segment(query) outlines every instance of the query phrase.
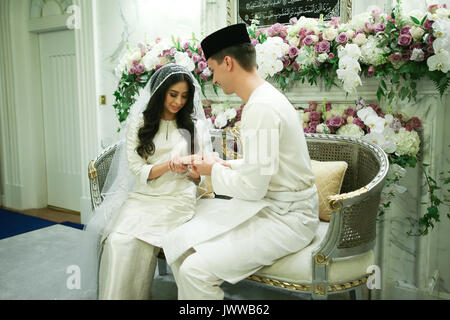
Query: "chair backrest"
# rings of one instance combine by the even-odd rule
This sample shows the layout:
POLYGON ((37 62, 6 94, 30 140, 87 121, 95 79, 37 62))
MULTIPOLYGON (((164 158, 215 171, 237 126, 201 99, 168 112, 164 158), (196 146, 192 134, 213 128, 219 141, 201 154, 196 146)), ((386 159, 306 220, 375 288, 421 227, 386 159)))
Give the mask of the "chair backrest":
POLYGON ((101 192, 105 183, 106 179, 108 173, 113 159, 116 151, 118 147, 121 142, 118 142, 113 145, 102 151, 102 153, 94 160, 89 164, 89 169, 90 192, 92 208, 99 206, 103 200, 103 197, 101 196, 101 192))
POLYGON ((348 165, 339 197, 342 201, 341 206, 335 209, 339 212, 339 222, 334 222, 335 233, 339 234, 333 256, 337 257, 352 254, 359 254, 367 251, 373 247, 376 236, 376 221, 379 210, 381 192, 389 166, 387 155, 381 148, 373 144, 355 138, 333 135, 305 134, 311 159, 322 161, 346 161, 348 165))

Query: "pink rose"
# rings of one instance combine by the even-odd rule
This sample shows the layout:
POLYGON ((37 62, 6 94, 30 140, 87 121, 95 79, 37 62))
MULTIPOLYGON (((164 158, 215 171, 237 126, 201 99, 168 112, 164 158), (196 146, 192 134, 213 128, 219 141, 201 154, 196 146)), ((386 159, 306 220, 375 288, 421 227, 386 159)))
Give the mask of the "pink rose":
POLYGON ((428 30, 432 30, 432 27, 434 23, 434 21, 430 20, 429 21, 428 19, 424 22, 423 27, 428 30))
POLYGON ((406 26, 405 26, 400 30, 400 34, 408 34, 411 32, 409 32, 412 27, 408 25, 406 26))
POLYGON ((401 34, 398 39, 398 44, 402 46, 409 46, 412 40, 412 38, 408 31, 408 34, 401 34))
POLYGON ((331 111, 332 107, 331 103, 329 102, 327 102, 326 105, 326 111, 331 111))
POLYGON ((347 108, 344 112, 344 113, 346 116, 350 116, 355 117, 356 115, 356 111, 352 108, 347 108))
POLYGON ((364 129, 364 125, 365 126, 363 122, 360 118, 355 118, 352 123, 358 126, 362 129, 364 129))
POLYGON ((381 32, 385 30, 386 29, 386 25, 382 22, 381 22, 376 25, 375 26, 374 31, 377 32, 381 32))
POLYGON ((292 58, 296 57, 298 54, 298 48, 293 46, 292 45, 289 49, 289 57, 292 58))
POLYGON ((411 57, 412 53, 412 50, 404 50, 402 53, 402 59, 405 61, 409 61, 411 57))
POLYGON ((279 23, 277 23, 273 25, 272 28, 274 32, 279 33, 280 33, 282 29, 282 25, 279 23))
POLYGON ((369 76, 373 76, 375 72, 375 70, 374 66, 370 66, 368 69, 368 74, 369 76))
POLYGON ((370 33, 374 31, 375 26, 372 24, 368 22, 366 22, 364 26, 365 29, 367 33, 370 33))
POLYGON ((198 68, 201 72, 202 71, 208 67, 207 63, 204 61, 200 61, 198 64, 198 68))
POLYGON ((296 72, 299 70, 299 66, 297 62, 295 60, 292 64, 293 71, 296 72))
POLYGON ((314 111, 316 110, 318 105, 317 102, 309 102, 309 110, 314 111))
POLYGON ((319 53, 325 53, 329 52, 330 48, 330 43, 328 41, 324 40, 325 41, 318 42, 315 46, 315 51, 319 53))
POLYGON ((343 32, 339 34, 336 39, 340 44, 343 44, 347 43, 348 39, 347 34, 344 32, 343 32))
POLYGON ((408 125, 415 129, 419 129, 422 128, 422 124, 420 119, 417 117, 413 117, 407 121, 406 125, 408 125))
POLYGON ((310 120, 313 121, 319 121, 321 117, 320 113, 316 111, 311 111, 310 114, 310 120))
POLYGON ((430 34, 429 34, 426 40, 426 42, 428 45, 432 45, 436 38, 434 35, 430 34))
POLYGON ((310 35, 309 35, 305 37, 303 41, 303 44, 307 46, 311 46, 312 45, 314 40, 313 39, 310 35))
POLYGON ((438 4, 434 4, 429 6, 428 5, 427 11, 433 14, 434 14, 438 8, 438 4))

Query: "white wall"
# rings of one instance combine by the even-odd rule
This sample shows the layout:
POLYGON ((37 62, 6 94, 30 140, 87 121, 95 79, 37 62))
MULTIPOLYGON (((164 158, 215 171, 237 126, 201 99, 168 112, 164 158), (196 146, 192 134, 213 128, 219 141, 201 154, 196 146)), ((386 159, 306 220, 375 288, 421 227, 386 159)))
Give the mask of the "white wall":
POLYGON ((138 42, 154 40, 158 36, 170 39, 171 35, 179 36, 183 39, 190 39, 193 32, 200 39, 201 23, 201 0, 194 0, 190 1, 180 0, 153 1, 139 0, 97 0, 96 7, 96 25, 98 42, 96 47, 97 69, 97 80, 98 96, 106 95, 108 104, 99 106, 99 133, 100 145, 104 147, 114 142, 117 134, 118 122, 113 108, 114 100, 113 94, 117 87, 118 79, 113 72, 121 57, 126 51, 127 43, 134 47, 138 42))

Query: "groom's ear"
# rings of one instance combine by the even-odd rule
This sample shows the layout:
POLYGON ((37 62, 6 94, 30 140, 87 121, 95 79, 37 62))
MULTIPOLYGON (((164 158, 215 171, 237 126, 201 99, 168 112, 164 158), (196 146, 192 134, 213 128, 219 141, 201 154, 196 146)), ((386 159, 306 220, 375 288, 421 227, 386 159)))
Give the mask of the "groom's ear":
POLYGON ((232 71, 234 64, 234 60, 233 58, 229 56, 225 56, 223 62, 225 65, 226 70, 228 71, 232 71))

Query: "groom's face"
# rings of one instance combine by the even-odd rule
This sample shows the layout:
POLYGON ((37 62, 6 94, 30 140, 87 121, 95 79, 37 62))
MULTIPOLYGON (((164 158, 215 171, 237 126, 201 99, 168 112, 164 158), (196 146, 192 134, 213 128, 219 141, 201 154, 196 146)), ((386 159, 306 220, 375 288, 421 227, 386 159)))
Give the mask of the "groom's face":
POLYGON ((227 63, 227 58, 230 59, 227 55, 221 63, 216 60, 212 58, 208 58, 208 66, 210 70, 213 74, 213 84, 219 84, 225 94, 229 94, 233 93, 233 91, 229 84, 230 83, 229 79, 230 73, 229 63, 227 63))

